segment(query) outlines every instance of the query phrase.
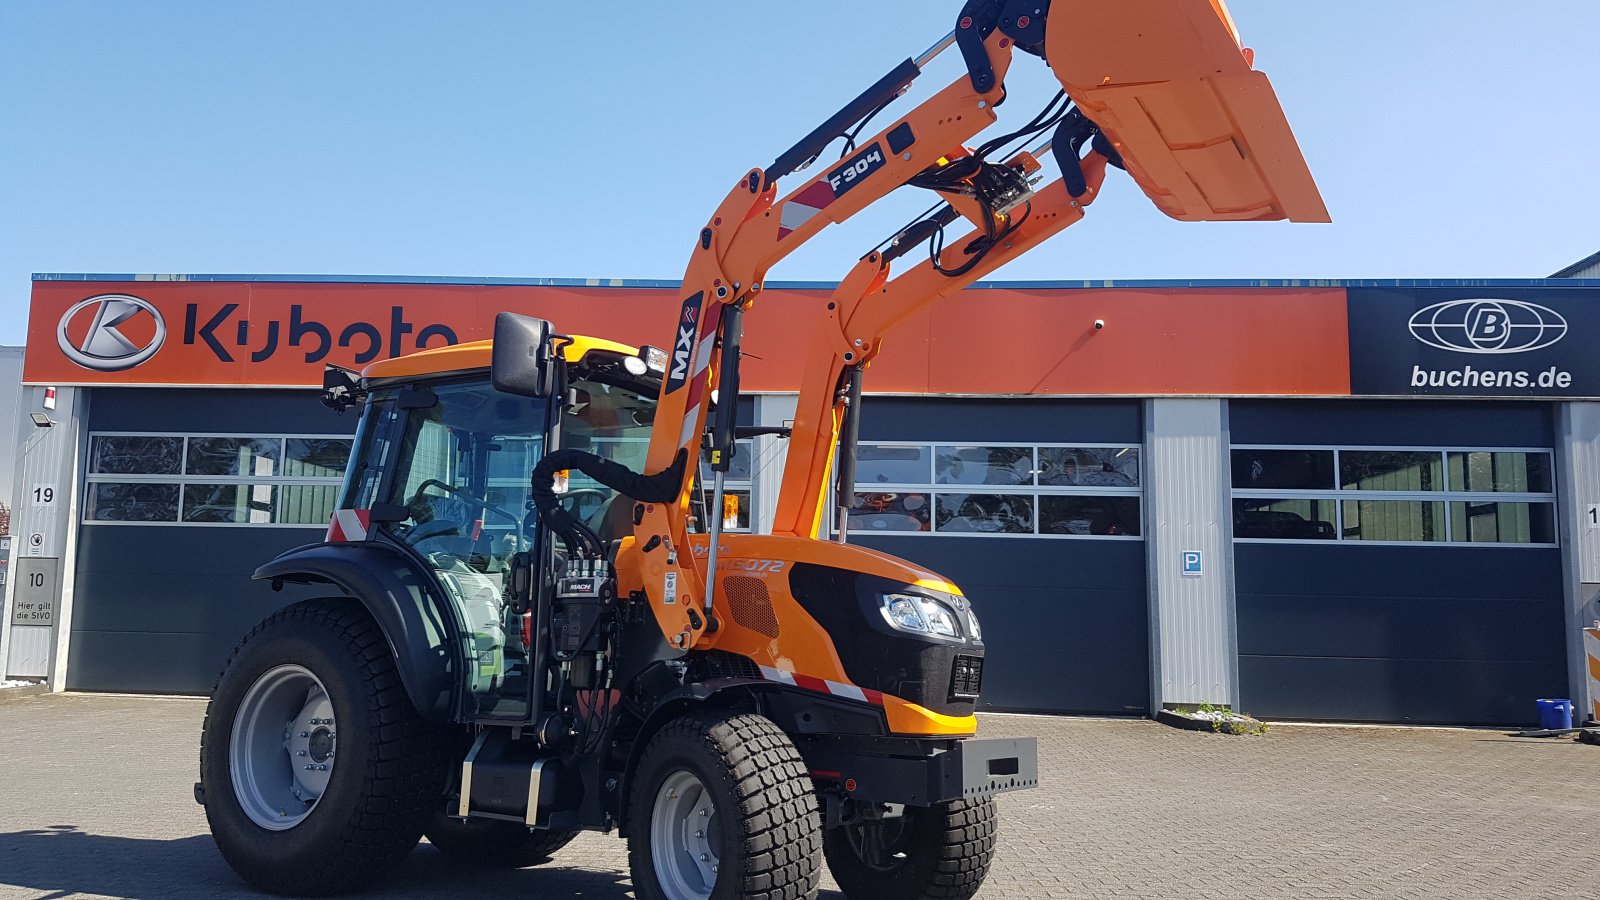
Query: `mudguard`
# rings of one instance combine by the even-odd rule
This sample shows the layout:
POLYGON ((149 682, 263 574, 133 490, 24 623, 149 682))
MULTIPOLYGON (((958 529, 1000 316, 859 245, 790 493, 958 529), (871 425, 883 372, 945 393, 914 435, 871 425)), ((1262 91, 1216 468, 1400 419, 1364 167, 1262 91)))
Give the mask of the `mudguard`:
POLYGON ((253 579, 302 584, 324 583, 335 585, 344 593, 361 602, 377 622, 385 635, 406 691, 416 710, 428 721, 442 723, 450 719, 456 679, 452 675, 460 668, 454 657, 457 647, 456 626, 428 583, 400 551, 373 541, 309 544, 285 552, 256 570, 253 579))

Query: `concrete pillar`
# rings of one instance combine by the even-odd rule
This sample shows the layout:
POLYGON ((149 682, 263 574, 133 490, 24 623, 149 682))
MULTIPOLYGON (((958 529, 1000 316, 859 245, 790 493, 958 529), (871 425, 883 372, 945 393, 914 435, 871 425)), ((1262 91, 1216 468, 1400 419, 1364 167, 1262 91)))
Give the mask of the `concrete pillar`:
POLYGON ((1567 621, 1566 632, 1570 697, 1576 710, 1592 711, 1598 699, 1592 692, 1584 643, 1584 628, 1600 627, 1600 401, 1571 401, 1559 403, 1556 437, 1559 530, 1566 576, 1567 621))

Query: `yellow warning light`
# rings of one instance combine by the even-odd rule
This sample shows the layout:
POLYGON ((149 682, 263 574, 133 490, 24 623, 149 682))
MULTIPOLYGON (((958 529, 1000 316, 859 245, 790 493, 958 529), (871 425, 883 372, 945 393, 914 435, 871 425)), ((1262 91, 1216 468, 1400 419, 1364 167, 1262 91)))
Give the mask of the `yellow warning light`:
POLYGON ((568 492, 569 488, 569 470, 563 469, 554 473, 552 489, 554 493, 561 494, 568 492))
POLYGON ((740 503, 739 496, 734 494, 725 494, 723 498, 722 527, 727 529, 738 528, 740 524, 739 519, 739 511, 740 503))

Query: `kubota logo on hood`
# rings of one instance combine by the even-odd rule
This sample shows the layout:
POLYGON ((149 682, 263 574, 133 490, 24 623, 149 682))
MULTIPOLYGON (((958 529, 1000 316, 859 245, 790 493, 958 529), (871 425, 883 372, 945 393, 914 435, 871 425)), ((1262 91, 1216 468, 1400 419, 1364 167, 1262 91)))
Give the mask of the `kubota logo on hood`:
POLYGON ((127 294, 101 294, 79 301, 62 316, 57 329, 58 345, 65 356, 79 366, 102 372, 122 371, 143 364, 159 351, 167 335, 166 323, 159 310, 146 300, 127 294))
POLYGON ((1478 354, 1506 354, 1536 350, 1551 346, 1566 335, 1568 328, 1565 318, 1552 309, 1525 301, 1498 299, 1459 299, 1434 304, 1417 311, 1409 321, 1410 332, 1418 341, 1439 349, 1478 354))

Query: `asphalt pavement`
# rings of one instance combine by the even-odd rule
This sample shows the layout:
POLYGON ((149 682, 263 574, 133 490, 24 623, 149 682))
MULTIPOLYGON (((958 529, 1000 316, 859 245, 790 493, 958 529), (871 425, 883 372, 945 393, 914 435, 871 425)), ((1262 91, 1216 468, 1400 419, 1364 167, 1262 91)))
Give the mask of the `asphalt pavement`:
MULTIPOLYGON (((1600 898, 1600 748, 1563 740, 1513 739, 1494 731, 1275 726, 1263 737, 1237 737, 1178 731, 1153 722, 987 715, 983 736, 1039 736, 1043 787, 1002 797, 1000 851, 981 898, 1600 898)), ((221 861, 192 795, 203 700, 46 694, 0 702, 0 899, 73 897, 224 898, 257 896, 221 861)), ((493 873, 449 865, 425 842, 369 897, 632 897, 622 840, 599 834, 581 836, 546 867, 493 873)), ((822 897, 842 898, 828 879, 822 897)))

